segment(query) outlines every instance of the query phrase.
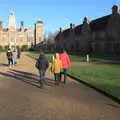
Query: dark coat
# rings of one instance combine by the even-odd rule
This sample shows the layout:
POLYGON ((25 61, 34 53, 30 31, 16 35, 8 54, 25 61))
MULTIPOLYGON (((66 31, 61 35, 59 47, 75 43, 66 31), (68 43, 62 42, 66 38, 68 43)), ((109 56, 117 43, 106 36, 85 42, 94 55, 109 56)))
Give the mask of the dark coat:
POLYGON ((44 55, 39 55, 41 56, 37 59, 36 64, 37 65, 35 65, 37 69, 41 70, 41 69, 45 71, 46 71, 47 67, 48 69, 49 63, 47 59, 44 55))
POLYGON ((21 53, 20 49, 17 49, 17 58, 20 58, 21 53))
POLYGON ((13 57, 13 53, 9 50, 7 52, 7 58, 10 59, 13 57))

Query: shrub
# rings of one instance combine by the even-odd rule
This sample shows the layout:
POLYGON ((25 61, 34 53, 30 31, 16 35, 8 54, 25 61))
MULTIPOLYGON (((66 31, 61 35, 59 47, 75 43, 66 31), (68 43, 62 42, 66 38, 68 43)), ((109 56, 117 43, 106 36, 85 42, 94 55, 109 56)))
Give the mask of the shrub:
POLYGON ((29 49, 28 45, 24 45, 21 47, 21 51, 28 51, 29 49))
POLYGON ((8 50, 9 46, 7 45, 3 47, 3 51, 6 52, 8 50))
POLYGON ((4 47, 0 45, 0 50, 1 52, 4 51, 4 47))

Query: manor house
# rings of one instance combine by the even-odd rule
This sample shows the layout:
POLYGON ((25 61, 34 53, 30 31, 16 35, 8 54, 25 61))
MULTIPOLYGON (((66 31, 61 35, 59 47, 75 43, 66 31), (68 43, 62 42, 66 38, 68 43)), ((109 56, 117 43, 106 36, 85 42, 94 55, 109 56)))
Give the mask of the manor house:
POLYGON ((108 15, 104 16, 94 20, 90 21, 85 17, 83 23, 79 25, 76 26, 72 24, 70 24, 70 28, 63 30, 60 27, 60 31, 57 35, 55 39, 56 49, 60 50, 61 49, 65 49, 69 52, 75 52, 79 51, 87 53, 89 52, 93 53, 104 54, 102 53, 109 54, 120 54, 120 14, 119 7, 115 5, 112 8, 112 13, 108 15))
POLYGON ((14 50, 17 46, 22 47, 24 45, 28 45, 26 46, 31 47, 31 45, 35 45, 34 46, 40 43, 44 40, 44 25, 42 21, 37 21, 35 24, 35 29, 31 28, 24 28, 24 23, 22 20, 20 23, 20 27, 18 28, 16 28, 16 19, 14 13, 15 12, 10 12, 9 16, 8 17, 8 28, 4 28, 1 20, 0 23, 0 46, 13 48, 14 50))

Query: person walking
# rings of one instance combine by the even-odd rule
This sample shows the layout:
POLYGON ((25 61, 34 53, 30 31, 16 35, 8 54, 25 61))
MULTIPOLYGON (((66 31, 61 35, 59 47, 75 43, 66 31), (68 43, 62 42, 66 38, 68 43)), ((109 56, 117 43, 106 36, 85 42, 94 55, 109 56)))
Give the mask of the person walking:
MULTIPOLYGON (((66 82, 67 77, 68 69, 70 66, 70 60, 69 55, 65 52, 67 51, 63 51, 60 55, 60 59, 62 63, 63 70, 64 78, 64 85, 66 82)), ((60 74, 60 78, 61 80, 62 73, 60 74)))
POLYGON ((42 52, 37 60, 35 65, 38 70, 39 70, 40 78, 40 88, 44 88, 43 87, 45 80, 45 74, 47 67, 48 69, 49 63, 46 57, 42 52))
POLYGON ((13 64, 17 64, 17 55, 16 48, 13 52, 13 64))
POLYGON ((20 59, 21 55, 21 51, 19 47, 17 49, 17 59, 20 59))
POLYGON ((7 53, 8 63, 9 67, 12 67, 10 66, 14 64, 13 61, 13 54, 10 48, 9 47, 7 53))
POLYGON ((62 68, 62 63, 61 65, 60 57, 58 53, 56 53, 54 58, 54 56, 53 56, 52 69, 51 71, 54 73, 55 83, 57 85, 59 85, 60 79, 60 72, 62 68))

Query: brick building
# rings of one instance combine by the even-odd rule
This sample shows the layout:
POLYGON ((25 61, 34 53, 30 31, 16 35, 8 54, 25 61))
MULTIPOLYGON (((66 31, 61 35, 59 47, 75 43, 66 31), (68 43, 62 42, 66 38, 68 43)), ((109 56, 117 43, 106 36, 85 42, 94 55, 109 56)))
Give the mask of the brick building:
POLYGON ((56 47, 56 49, 66 49, 66 50, 71 52, 75 51, 79 51, 96 53, 101 54, 99 53, 112 54, 120 54, 120 16, 119 7, 115 5, 112 8, 112 14, 107 15, 91 21, 89 23, 89 21, 85 16, 83 23, 81 24, 76 26, 72 24, 70 24, 70 28, 63 30, 60 27, 60 31, 57 35, 55 39, 56 47))
POLYGON ((16 20, 15 16, 13 12, 10 12, 10 15, 8 17, 8 28, 4 28, 2 24, 2 21, 0 21, 0 46, 6 47, 7 46, 14 49, 15 49, 17 45, 18 46, 20 47, 24 45, 29 45, 27 46, 31 47, 31 45, 35 45, 38 44, 43 41, 44 37, 44 25, 42 21, 37 21, 35 24, 35 29, 31 28, 24 28, 24 23, 22 20, 20 23, 20 27, 18 28, 16 28, 16 20))

